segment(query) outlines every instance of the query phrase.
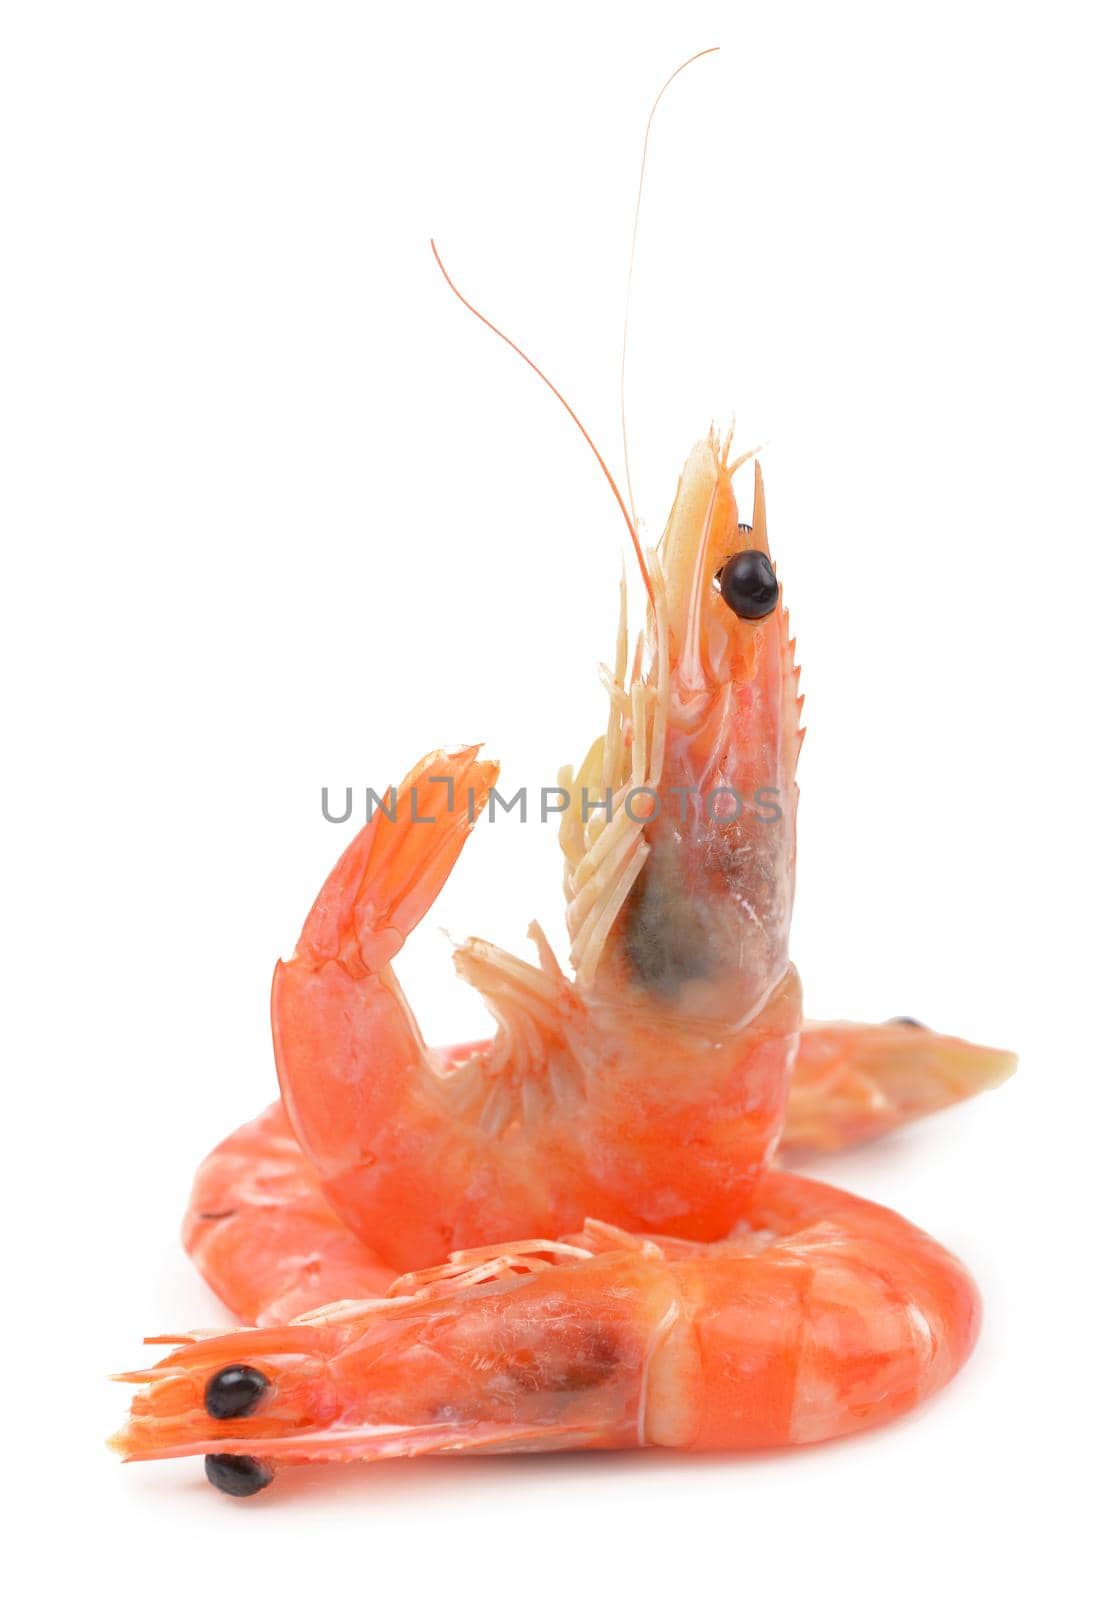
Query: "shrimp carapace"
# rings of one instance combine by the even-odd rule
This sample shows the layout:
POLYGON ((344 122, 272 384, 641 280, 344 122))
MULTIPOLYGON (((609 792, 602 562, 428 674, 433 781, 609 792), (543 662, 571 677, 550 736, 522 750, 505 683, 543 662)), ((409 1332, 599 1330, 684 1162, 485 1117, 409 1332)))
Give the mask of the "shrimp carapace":
POLYGON ((410 1455, 665 1446, 691 1450, 742 1449, 812 1443, 867 1428, 900 1415, 947 1383, 973 1346, 980 1315, 976 1290, 961 1265, 944 1249, 891 1211, 790 1174, 769 1173, 759 1185, 747 1217, 727 1239, 708 1245, 631 1234, 594 1221, 564 1240, 531 1239, 458 1253, 446 1265, 398 1279, 384 1298, 339 1303, 287 1324, 183 1342, 152 1369, 121 1376, 144 1384, 114 1445, 130 1461, 189 1455, 240 1456, 268 1477, 272 1466, 410 1455), (247 1409, 233 1418, 210 1415, 209 1395, 241 1363, 252 1373, 247 1409))
POLYGON ((712 436, 695 447, 686 464, 665 533, 650 564, 655 597, 649 649, 629 650, 625 615, 621 619, 607 728, 576 774, 563 774, 573 801, 561 827, 572 956, 580 987, 675 1015, 741 1025, 761 1009, 787 972, 795 861, 796 766, 801 739, 798 674, 782 596, 753 583, 754 606, 729 604, 723 578, 745 559, 757 581, 765 568, 772 577, 763 481, 755 461, 752 524, 741 524, 732 479, 743 459, 728 461, 730 443, 712 436), (615 816, 600 807, 606 793, 616 797, 615 816))

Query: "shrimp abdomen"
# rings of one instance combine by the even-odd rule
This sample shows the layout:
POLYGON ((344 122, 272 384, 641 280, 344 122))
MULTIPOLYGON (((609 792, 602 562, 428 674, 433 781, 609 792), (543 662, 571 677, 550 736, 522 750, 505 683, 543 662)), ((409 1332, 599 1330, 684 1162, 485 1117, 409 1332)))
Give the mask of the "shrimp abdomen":
POLYGON ((678 1270, 691 1313, 699 1354, 699 1408, 692 1449, 734 1449, 807 1444, 859 1431, 904 1414, 948 1382, 972 1350, 980 1323, 980 1301, 972 1280, 961 1264, 938 1243, 889 1210, 789 1173, 771 1173, 761 1181, 750 1208, 754 1240, 744 1231, 727 1240, 727 1252, 680 1263, 678 1270))

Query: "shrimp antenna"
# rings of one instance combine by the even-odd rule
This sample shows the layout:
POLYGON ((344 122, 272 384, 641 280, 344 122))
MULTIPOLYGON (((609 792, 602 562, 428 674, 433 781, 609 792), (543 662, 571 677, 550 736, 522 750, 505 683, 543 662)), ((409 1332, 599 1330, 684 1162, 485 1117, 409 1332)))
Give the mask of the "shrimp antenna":
POLYGON ((629 325, 634 269, 649 142, 654 117, 663 96, 675 78, 694 62, 705 56, 719 51, 720 46, 713 46, 696 53, 680 64, 663 84, 651 107, 645 131, 634 215, 626 294, 620 369, 620 410, 625 476, 632 522, 638 521, 630 469, 625 397, 629 325))
POLYGON ((439 268, 447 284, 457 298, 470 312, 514 351, 546 385, 561 403, 588 444, 608 482, 625 520, 652 608, 655 604, 653 586, 634 521, 628 510, 615 479, 588 431, 572 407, 555 385, 518 344, 477 309, 455 285, 440 257, 435 241, 431 238, 430 245, 439 268))

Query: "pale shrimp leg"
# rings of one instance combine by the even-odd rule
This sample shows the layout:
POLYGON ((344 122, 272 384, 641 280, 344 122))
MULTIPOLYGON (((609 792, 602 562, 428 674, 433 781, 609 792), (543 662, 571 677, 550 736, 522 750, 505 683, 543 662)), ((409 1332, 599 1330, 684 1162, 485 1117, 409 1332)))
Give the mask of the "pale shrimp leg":
POLYGON ((331 1305, 291 1323, 185 1342, 150 1370, 121 1375, 144 1385, 115 1444, 129 1461, 211 1454, 223 1482, 225 1457, 261 1488, 275 1465, 376 1459, 429 1452, 493 1452, 664 1445, 688 1450, 741 1449, 814 1443, 886 1422, 909 1411, 948 1382, 969 1355, 980 1324, 978 1295, 966 1271, 944 1248, 889 1210, 789 1173, 770 1172, 759 1182, 744 1222, 725 1240, 709 1245, 630 1234, 597 1222, 562 1240, 535 1239, 459 1252, 448 1264, 397 1280, 386 1297, 331 1305))
POLYGON ((912 1120, 947 1107, 1003 1082, 1016 1070, 1016 1055, 934 1032, 907 1018, 880 1025, 804 1022, 796 1056, 781 1147, 785 1151, 836 1151, 870 1140, 912 1120))

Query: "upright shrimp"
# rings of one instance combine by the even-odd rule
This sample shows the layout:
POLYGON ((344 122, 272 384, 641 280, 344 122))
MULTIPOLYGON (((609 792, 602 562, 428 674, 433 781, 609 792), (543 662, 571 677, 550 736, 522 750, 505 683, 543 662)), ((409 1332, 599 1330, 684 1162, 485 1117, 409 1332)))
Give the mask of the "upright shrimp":
MULTIPOLYGON (((457 970, 480 991, 500 1025, 488 1045, 439 1056, 427 1049, 391 970, 392 958, 445 879, 498 770, 471 750, 430 757, 405 780, 392 820, 378 813, 343 856, 308 918, 293 960, 276 967, 271 1008, 282 1103, 332 1206, 363 1239, 383 1240, 386 1258, 401 1271, 430 1266, 451 1250, 514 1237, 556 1237, 595 1214, 623 1227, 713 1240, 731 1227, 778 1141, 801 1016, 799 980, 787 957, 794 860, 795 764, 799 746, 797 672, 768 557, 760 474, 753 527, 739 525, 728 442, 712 437, 691 454, 660 550, 648 562, 657 645, 634 674, 611 682, 609 729, 566 785, 573 795, 563 829, 573 978, 566 976, 535 927, 536 967, 475 939, 456 953, 457 970), (713 578, 743 562, 769 576, 764 615, 739 615, 713 578), (612 803, 582 821, 584 791, 612 803), (734 793, 750 797, 736 818, 724 810, 734 793)), ((623 618, 618 655, 629 655, 623 618)))
POLYGON ((457 971, 480 990, 499 1025, 492 1041, 438 1052, 426 1048, 389 964, 445 878, 497 772, 472 750, 428 758, 403 783, 395 822, 378 814, 345 853, 317 900, 291 962, 278 964, 273 989, 273 1034, 284 1108, 332 1208, 403 1271, 489 1239, 567 1234, 593 1214, 623 1227, 711 1241, 736 1221, 780 1139, 801 1038, 804 1042, 789 1124, 796 1146, 835 1148, 968 1092, 1011 1070, 1010 1056, 934 1036, 905 1021, 874 1029, 801 1026, 799 979, 787 956, 794 873, 800 697, 787 616, 771 562, 762 476, 755 462, 752 525, 739 522, 728 443, 710 437, 688 458, 665 534, 647 563, 654 647, 633 658, 622 615, 607 729, 576 772, 561 775, 572 801, 561 823, 573 977, 565 976, 535 924, 537 967, 475 939, 456 952, 457 971), (586 794, 611 795, 613 808, 583 815, 586 794))
POLYGON ((211 1479, 232 1494, 262 1489, 278 1465, 423 1453, 665 1445, 694 1449, 816 1442, 893 1418, 939 1388, 962 1365, 978 1331, 977 1291, 948 1252, 889 1211, 773 1167, 778 1148, 841 1149, 1002 1080, 1015 1058, 896 1019, 876 1027, 802 1022, 800 980, 789 958, 802 697, 782 585, 772 558, 762 472, 754 459, 750 520, 741 519, 733 477, 752 458, 712 432, 689 454, 659 547, 646 553, 613 476, 571 407, 549 382, 595 452, 625 517, 649 600, 644 630, 631 639, 623 584, 606 728, 581 763, 560 773, 569 972, 533 923, 534 963, 474 938, 456 950, 456 970, 480 992, 498 1024, 493 1038, 433 1050, 426 1046, 392 964, 446 882, 499 773, 474 745, 425 757, 348 847, 319 893, 291 959, 275 967, 271 1020, 281 1101, 225 1141, 200 1168, 185 1225, 185 1243, 213 1288, 249 1327, 217 1338, 187 1340, 155 1368, 122 1376, 147 1383, 116 1443, 129 1460, 204 1453, 211 1479))

